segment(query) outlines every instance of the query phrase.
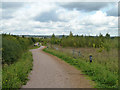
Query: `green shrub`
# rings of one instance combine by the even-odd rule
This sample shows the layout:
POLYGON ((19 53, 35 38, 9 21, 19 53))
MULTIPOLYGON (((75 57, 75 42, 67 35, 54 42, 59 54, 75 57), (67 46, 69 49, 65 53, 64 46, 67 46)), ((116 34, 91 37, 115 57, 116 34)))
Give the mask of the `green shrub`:
POLYGON ((18 60, 21 56, 24 51, 28 49, 29 46, 33 44, 32 40, 29 38, 24 38, 16 36, 7 35, 3 35, 2 38, 2 42, 3 40, 2 45, 2 62, 3 64, 8 63, 6 64, 11 64, 18 60))
POLYGON ((32 61, 33 61, 32 57, 32 53, 31 52, 27 52, 25 53, 24 53, 20 59, 15 63, 9 66, 7 65, 4 66, 2 73, 2 88, 19 88, 24 84, 25 84, 28 79, 27 80, 28 74, 32 69, 32 61))

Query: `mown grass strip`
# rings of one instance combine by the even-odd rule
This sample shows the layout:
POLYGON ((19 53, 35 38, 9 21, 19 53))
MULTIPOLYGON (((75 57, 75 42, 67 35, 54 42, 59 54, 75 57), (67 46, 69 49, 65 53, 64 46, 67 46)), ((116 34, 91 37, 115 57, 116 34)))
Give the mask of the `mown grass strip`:
POLYGON ((4 64, 4 67, 2 71, 2 88, 20 88, 24 83, 25 85, 28 79, 28 74, 32 69, 33 64, 31 63, 33 62, 32 53, 30 51, 26 51, 28 52, 23 53, 22 57, 16 62, 13 64, 12 63, 9 67, 6 63, 6 67, 4 64))
POLYGON ((74 66, 78 69, 82 70, 82 72, 89 76, 90 76, 91 79, 96 82, 96 84, 95 88, 117 88, 118 84, 118 75, 107 70, 106 69, 105 67, 99 64, 94 62, 92 63, 86 62, 86 60, 80 59, 74 59, 73 57, 69 56, 62 52, 57 51, 52 49, 46 49, 48 48, 42 50, 44 51, 51 54, 56 56, 60 58, 66 62, 74 66))

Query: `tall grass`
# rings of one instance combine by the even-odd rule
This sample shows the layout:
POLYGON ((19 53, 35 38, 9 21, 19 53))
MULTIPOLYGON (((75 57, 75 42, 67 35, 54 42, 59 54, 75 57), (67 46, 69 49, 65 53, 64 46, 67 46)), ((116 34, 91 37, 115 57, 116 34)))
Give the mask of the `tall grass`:
POLYGON ((2 86, 3 90, 5 88, 20 88, 24 83, 25 85, 28 79, 28 74, 32 69, 33 64, 32 63, 33 59, 32 58, 32 53, 28 51, 27 52, 22 54, 22 56, 17 62, 13 64, 8 66, 9 65, 5 64, 3 69, 2 72, 2 86))
POLYGON ((27 38, 23 36, 21 37, 13 35, 11 35, 3 34, 2 37, 2 65, 3 66, 2 73, 2 88, 19 88, 24 84, 25 84, 28 79, 27 76, 28 78, 28 74, 32 69, 32 61, 33 61, 32 57, 32 53, 28 51, 28 50, 32 45, 40 39, 37 38, 27 38))
POLYGON ((72 57, 62 52, 51 49, 44 49, 43 51, 47 52, 48 53, 52 54, 60 58, 70 64, 76 67, 77 68, 83 70, 81 71, 91 77, 91 79, 97 83, 98 84, 94 87, 101 88, 117 88, 118 86, 118 75, 117 73, 113 73, 106 69, 106 67, 98 63, 94 62, 91 63, 87 62, 85 61, 87 60, 79 59, 75 59, 72 57))
MULTIPOLYGON (((74 48, 68 47, 64 48, 62 47, 57 45, 53 45, 53 49, 56 49, 57 47, 57 51, 63 52, 67 54, 68 55, 70 55, 74 57, 75 58, 81 58, 88 62, 89 62, 89 55, 92 55, 93 61, 104 66, 105 68, 106 66, 106 69, 114 73, 118 72, 118 50, 116 49, 111 49, 109 52, 109 53, 105 50, 104 50, 101 52, 98 51, 101 49, 97 48, 74 48), (74 51, 74 56, 73 53, 73 49, 74 51), (79 50, 80 52, 80 57, 79 54, 79 50)), ((49 47, 50 49, 50 46, 49 47)))

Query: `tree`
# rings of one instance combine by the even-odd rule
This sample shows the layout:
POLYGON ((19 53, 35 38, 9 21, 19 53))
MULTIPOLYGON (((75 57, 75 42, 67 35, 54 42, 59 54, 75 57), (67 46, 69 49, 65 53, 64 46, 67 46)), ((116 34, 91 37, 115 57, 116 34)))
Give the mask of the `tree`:
POLYGON ((73 37, 73 33, 70 31, 69 37, 73 37))
POLYGON ((53 32, 51 39, 51 44, 55 44, 55 39, 56 39, 54 34, 53 32))
POLYGON ((78 33, 76 36, 77 37, 79 37, 78 33))
POLYGON ((24 38, 24 35, 22 35, 22 38, 24 38))
POLYGON ((32 36, 31 40, 35 43, 36 41, 32 36))
POLYGON ((99 37, 102 38, 104 36, 100 33, 99 37))
POLYGON ((110 34, 107 33, 105 37, 108 38, 110 38, 110 34))
POLYGON ((52 35, 52 38, 55 38, 54 32, 52 35))
POLYGON ((66 37, 64 36, 66 35, 62 35, 62 38, 66 37))

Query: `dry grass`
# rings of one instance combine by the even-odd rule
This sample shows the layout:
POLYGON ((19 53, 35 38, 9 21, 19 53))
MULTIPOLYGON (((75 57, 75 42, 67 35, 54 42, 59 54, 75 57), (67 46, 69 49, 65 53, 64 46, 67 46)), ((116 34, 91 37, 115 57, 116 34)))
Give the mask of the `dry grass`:
POLYGON ((93 57, 93 61, 103 65, 110 71, 114 73, 114 72, 118 72, 118 50, 116 49, 112 49, 108 52, 105 50, 103 48, 102 52, 101 49, 97 48, 72 48, 71 47, 63 48, 60 46, 55 45, 51 47, 53 47, 53 48, 61 52, 63 52, 67 54, 76 58, 83 58, 85 60, 89 62, 89 55, 91 54, 93 57), (74 55, 73 54, 73 49, 75 50, 74 55), (80 57, 79 56, 78 52, 80 51, 80 57))
POLYGON ((106 68, 106 65, 102 65, 102 63, 94 62, 92 63, 86 62, 86 59, 82 59, 81 57, 76 59, 73 58, 73 56, 69 56, 70 54, 70 52, 69 53, 69 55, 66 54, 66 51, 68 50, 69 52, 70 50, 71 52, 70 48, 68 49, 66 50, 63 48, 62 49, 62 53, 59 48, 59 50, 58 50, 47 48, 49 49, 45 49, 42 51, 44 51, 51 54, 56 56, 65 61, 71 65, 75 66, 76 68, 82 70, 83 73, 89 76, 90 76, 91 79, 96 82, 96 84, 95 88, 117 88, 118 86, 118 74, 116 73, 114 73, 110 71, 106 68))

